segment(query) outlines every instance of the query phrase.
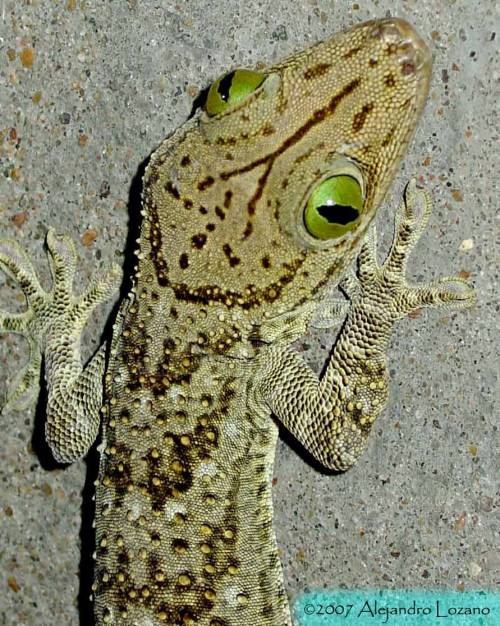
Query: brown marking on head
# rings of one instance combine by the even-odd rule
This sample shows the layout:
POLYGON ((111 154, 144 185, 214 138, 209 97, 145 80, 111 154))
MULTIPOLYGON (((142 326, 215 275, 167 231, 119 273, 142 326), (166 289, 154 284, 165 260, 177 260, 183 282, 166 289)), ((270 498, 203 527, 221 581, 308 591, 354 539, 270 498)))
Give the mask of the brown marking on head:
POLYGON ((342 100, 354 92, 361 84, 361 78, 356 78, 351 81, 338 93, 334 95, 326 106, 316 110, 302 126, 289 137, 274 151, 244 166, 232 171, 222 172, 220 175, 221 180, 227 181, 231 178, 240 174, 246 173, 262 165, 267 164, 265 175, 266 179, 272 166, 276 159, 292 146, 304 138, 311 129, 319 124, 329 117, 333 115, 338 106, 342 100))
POLYGON ((200 250, 205 246, 207 239, 207 235, 204 233, 199 233, 195 235, 191 238, 193 248, 200 250))
POLYGON ((204 191, 209 188, 213 185, 215 181, 213 177, 211 176, 207 176, 207 177, 199 182, 197 186, 199 191, 204 191))
POLYGON ((252 216, 255 214, 257 202, 259 201, 262 196, 264 188, 271 170, 271 164, 269 164, 266 169, 263 175, 259 177, 258 182, 257 188, 252 197, 249 201, 247 205, 247 211, 250 216, 252 216))
POLYGON ((391 73, 390 73, 384 77, 384 85, 385 83, 386 87, 391 88, 395 86, 396 85, 396 81, 394 75, 391 73))
POLYGON ((233 197, 233 192, 230 190, 226 190, 224 196, 224 204, 223 202, 224 208, 229 209, 231 205, 232 195, 233 197))
POLYGON ((226 242, 222 247, 224 253, 228 260, 231 267, 234 267, 240 264, 241 260, 236 256, 234 255, 230 245, 226 242))
POLYGON ((187 254, 186 253, 182 253, 179 258, 179 265, 181 269, 186 269, 189 265, 189 259, 187 254))
POLYGON ((253 225, 251 221, 247 221, 245 228, 243 232, 243 238, 246 239, 252 234, 253 230, 253 225))
POLYGON ((322 76, 327 73, 330 68, 331 68, 331 64, 327 63, 321 63, 309 68, 304 72, 303 76, 305 80, 309 80, 317 78, 322 76))
POLYGON ((396 131, 396 127, 392 127, 386 134, 381 142, 381 146, 385 148, 386 147, 390 144, 396 131))
POLYGON ((165 191, 167 191, 171 196, 177 200, 181 197, 178 190, 175 186, 172 181, 167 181, 167 182, 164 187, 165 191))
POLYGON ((190 210, 193 206, 193 202, 191 199, 185 198, 184 197, 183 202, 184 206, 186 210, 190 210))
POLYGON ((345 59, 349 59, 353 57, 357 54, 362 50, 362 47, 358 46, 351 49, 343 55, 344 60, 345 59))
POLYGON ((360 111, 355 114, 353 118, 352 128, 355 133, 359 132, 363 127, 366 121, 368 116, 373 109, 375 105, 371 102, 363 105, 360 111))
POLYGON ((226 216, 224 211, 221 207, 217 205, 215 208, 215 212, 216 214, 222 222, 224 220, 226 216))
POLYGON ((191 161, 189 155, 186 155, 182 157, 181 162, 180 162, 182 167, 186 167, 186 166, 190 165, 191 161))
POLYGON ((190 289, 186 283, 172 283, 171 286, 178 300, 188 302, 203 304, 218 302, 229 308, 239 305, 244 309, 256 308, 265 302, 269 303, 277 299, 285 287, 292 282, 296 274, 304 262, 306 257, 305 252, 289 263, 282 264, 281 274, 277 280, 264 287, 258 288, 254 285, 248 284, 243 292, 229 289, 222 289, 215 285, 206 284, 190 289))
POLYGON ((402 70, 402 74, 405 76, 411 75, 415 73, 416 72, 416 68, 414 64, 409 62, 403 65, 402 70))

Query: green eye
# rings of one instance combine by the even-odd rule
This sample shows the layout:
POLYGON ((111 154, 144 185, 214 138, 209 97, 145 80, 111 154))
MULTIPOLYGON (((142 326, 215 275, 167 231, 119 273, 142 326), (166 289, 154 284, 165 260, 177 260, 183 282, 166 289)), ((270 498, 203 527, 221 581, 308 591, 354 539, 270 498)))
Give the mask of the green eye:
POLYGON ((351 176, 345 175, 337 175, 322 182, 312 193, 305 208, 304 219, 305 225, 310 234, 316 238, 326 240, 340 237, 356 227, 359 217, 363 210, 363 198, 361 186, 357 180, 351 176))
POLYGON ((205 105, 205 109, 208 115, 212 116, 222 112, 229 107, 234 105, 243 100, 260 86, 265 78, 265 74, 245 69, 238 69, 222 76, 210 88, 205 105))

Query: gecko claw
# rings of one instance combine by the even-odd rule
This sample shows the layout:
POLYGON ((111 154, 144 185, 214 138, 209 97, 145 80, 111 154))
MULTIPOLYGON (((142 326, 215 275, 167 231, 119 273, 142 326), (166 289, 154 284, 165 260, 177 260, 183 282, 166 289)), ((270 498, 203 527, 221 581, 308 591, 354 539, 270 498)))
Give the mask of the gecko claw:
POLYGON ((406 279, 406 269, 410 254, 427 226, 432 208, 432 201, 429 193, 425 190, 417 187, 415 179, 411 179, 406 188, 403 199, 398 208, 395 218, 395 232, 390 251, 384 263, 380 267, 376 261, 376 251, 374 245, 374 234, 364 245, 359 256, 359 267, 358 276, 362 291, 361 298, 367 305, 384 312, 394 320, 399 319, 422 307, 466 308, 472 306, 476 299, 473 291, 461 277, 442 277, 425 284, 409 285, 406 279))
POLYGON ((57 234, 53 228, 48 231, 46 240, 50 269, 52 277, 52 289, 46 292, 40 284, 34 266, 24 249, 16 241, 8 239, 0 241, 0 269, 18 283, 26 299, 27 309, 21 313, 11 313, 0 310, 0 332, 11 332, 20 334, 27 339, 30 351, 28 363, 14 379, 6 396, 0 404, 0 411, 9 408, 20 410, 26 406, 35 398, 38 391, 43 352, 47 337, 60 329, 78 334, 85 324, 94 308, 100 303, 108 299, 117 289, 121 280, 121 269, 116 264, 103 276, 93 278, 90 285, 82 295, 74 295, 73 284, 76 268, 76 250, 73 242, 68 236, 57 234))

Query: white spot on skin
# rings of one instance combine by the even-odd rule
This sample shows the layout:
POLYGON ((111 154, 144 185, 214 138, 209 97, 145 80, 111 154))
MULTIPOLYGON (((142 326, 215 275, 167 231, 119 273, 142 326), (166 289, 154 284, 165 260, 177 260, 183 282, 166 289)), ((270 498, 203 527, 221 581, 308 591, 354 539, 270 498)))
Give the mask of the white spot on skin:
POLYGON ((228 605, 233 606, 238 606, 238 601, 237 599, 238 595, 242 593, 242 590, 234 586, 230 586, 225 589, 221 594, 223 599, 228 605))
POLYGON ((182 391, 180 387, 178 386, 172 386, 169 392, 169 396, 176 402, 178 398, 181 394, 182 396, 182 391))
POLYGON ((132 520, 134 521, 138 519, 144 509, 141 505, 140 501, 135 498, 134 498, 130 504, 130 512, 132 520))
POLYGON ((216 475, 218 471, 216 465, 213 463, 200 463, 195 474, 199 477, 206 475, 212 476, 212 477, 216 475))
POLYGON ((223 429, 224 434, 229 438, 233 438, 237 440, 238 440, 240 433, 236 423, 227 421, 224 426, 223 429))
POLYGON ((185 515, 187 511, 186 507, 179 503, 171 502, 166 504, 164 510, 165 516, 168 520, 172 520, 176 514, 185 515))

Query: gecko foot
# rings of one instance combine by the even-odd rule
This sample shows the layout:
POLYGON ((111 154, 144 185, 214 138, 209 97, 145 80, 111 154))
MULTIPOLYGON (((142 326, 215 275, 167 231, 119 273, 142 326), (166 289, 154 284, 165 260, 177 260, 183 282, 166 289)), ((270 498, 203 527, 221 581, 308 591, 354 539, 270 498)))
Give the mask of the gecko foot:
POLYGON ((361 299, 363 308, 372 310, 375 315, 391 323, 423 307, 467 308, 475 303, 475 293, 462 278, 450 276, 442 277, 428 283, 413 285, 408 284, 405 277, 407 264, 411 250, 415 247, 428 222, 432 207, 432 202, 428 192, 416 187, 416 182, 412 179, 407 187, 402 201, 396 213, 394 238, 387 258, 383 264, 379 265, 376 254, 376 233, 374 228, 362 248, 358 259, 359 263, 357 281, 351 274, 341 286, 354 301, 361 299))
POLYGON ((51 291, 45 291, 40 284, 34 267, 24 249, 15 241, 10 239, 0 240, 0 269, 18 283, 27 301, 27 310, 22 313, 11 313, 0 310, 0 332, 10 332, 22 334, 28 341, 30 355, 28 363, 15 378, 5 399, 0 402, 0 411, 5 407, 20 410, 29 404, 38 393, 42 357, 46 343, 51 336, 57 335, 78 337, 90 315, 96 306, 110 297, 118 288, 121 278, 121 269, 116 264, 103 276, 93 279, 85 292, 80 295, 74 295, 73 286, 76 264, 76 254, 73 242, 69 237, 57 234, 51 228, 47 234, 48 255, 53 284, 51 291))

